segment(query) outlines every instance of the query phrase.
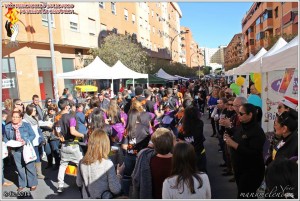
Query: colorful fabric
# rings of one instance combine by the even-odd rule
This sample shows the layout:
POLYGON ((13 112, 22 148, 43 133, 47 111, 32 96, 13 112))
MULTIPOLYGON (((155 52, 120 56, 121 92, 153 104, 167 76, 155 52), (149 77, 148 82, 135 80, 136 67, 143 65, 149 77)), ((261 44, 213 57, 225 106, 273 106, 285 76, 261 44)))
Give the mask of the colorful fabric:
POLYGON ((16 136, 16 141, 18 141, 22 142, 23 140, 21 137, 21 135, 19 129, 19 127, 23 124, 21 123, 18 124, 14 125, 16 124, 12 124, 12 126, 15 130, 16 136))

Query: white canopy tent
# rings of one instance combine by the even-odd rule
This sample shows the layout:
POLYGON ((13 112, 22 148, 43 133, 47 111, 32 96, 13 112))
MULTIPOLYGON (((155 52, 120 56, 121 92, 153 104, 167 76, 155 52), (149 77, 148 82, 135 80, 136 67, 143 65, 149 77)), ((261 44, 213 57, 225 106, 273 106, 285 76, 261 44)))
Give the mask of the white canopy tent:
POLYGON ((297 35, 294 39, 284 46, 266 57, 263 58, 262 68, 262 72, 267 72, 277 70, 281 70, 287 68, 293 68, 298 69, 298 46, 299 40, 298 42, 298 37, 297 35))
POLYGON ((71 79, 113 79, 112 69, 111 67, 110 67, 106 64, 97 56, 92 63, 91 63, 87 66, 78 70, 73 71, 64 73, 60 73, 56 75, 58 77, 56 78, 71 79))
MULTIPOLYGON (((250 73, 255 71, 253 71, 253 66, 252 66, 254 62, 259 61, 259 62, 261 61, 261 57, 267 53, 268 52, 264 49, 266 48, 261 48, 261 50, 251 59, 246 64, 241 66, 238 70, 237 74, 245 74, 245 75, 250 73)), ((260 67, 259 65, 257 70, 260 71, 260 67)))
POLYGON ((159 71, 155 74, 156 76, 164 79, 173 81, 178 80, 178 77, 177 77, 170 75, 163 70, 164 69, 159 69, 159 71))
POLYGON ((189 80, 189 78, 184 77, 177 75, 173 75, 179 79, 185 80, 189 80))
POLYGON ((118 60, 116 64, 113 67, 112 65, 112 70, 111 72, 113 76, 113 79, 127 79, 132 78, 133 80, 133 87, 134 85, 134 79, 142 78, 146 78, 147 80, 147 87, 149 87, 149 83, 148 74, 144 74, 136 72, 132 70, 125 66, 122 62, 118 60))
POLYGON ((232 69, 230 70, 225 72, 225 75, 228 76, 232 76, 233 74, 234 69, 232 69))
POLYGON ((254 56, 255 55, 251 54, 250 55, 246 61, 238 67, 234 69, 236 70, 232 71, 235 73, 232 75, 236 75, 239 71, 239 70, 241 67, 242 66, 249 62, 254 56))

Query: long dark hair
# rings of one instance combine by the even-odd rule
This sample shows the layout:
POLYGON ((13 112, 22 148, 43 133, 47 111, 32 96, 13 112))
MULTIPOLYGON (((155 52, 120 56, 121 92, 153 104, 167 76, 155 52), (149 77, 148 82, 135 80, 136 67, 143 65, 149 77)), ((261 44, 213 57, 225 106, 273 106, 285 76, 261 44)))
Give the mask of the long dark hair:
POLYGON ((103 116, 103 112, 99 109, 96 109, 96 111, 95 109, 91 115, 91 123, 90 125, 92 130, 94 130, 98 128, 103 129, 104 129, 105 123, 103 116))
POLYGON ((129 113, 128 114, 128 118, 126 128, 126 132, 130 139, 134 138, 135 136, 136 138, 136 125, 137 123, 135 122, 139 121, 140 123, 140 112, 136 109, 130 109, 129 113))
POLYGON ((171 187, 174 188, 179 189, 182 185, 182 194, 184 191, 184 183, 186 184, 192 194, 196 194, 195 189, 194 182, 193 178, 196 178, 199 183, 197 189, 201 188, 203 186, 203 182, 201 178, 198 174, 196 163, 196 156, 194 148, 191 144, 183 142, 180 142, 175 145, 173 153, 171 176, 177 176, 177 177, 175 185, 171 187))
POLYGON ((36 108, 34 104, 30 104, 26 106, 26 113, 29 117, 30 116, 38 122, 38 121, 36 117, 37 116, 31 116, 33 112, 33 109, 37 109, 36 108))
POLYGON ((185 134, 191 134, 198 131, 200 125, 203 125, 203 123, 201 119, 199 110, 195 107, 193 106, 189 106, 184 110, 183 125, 183 129, 185 134))

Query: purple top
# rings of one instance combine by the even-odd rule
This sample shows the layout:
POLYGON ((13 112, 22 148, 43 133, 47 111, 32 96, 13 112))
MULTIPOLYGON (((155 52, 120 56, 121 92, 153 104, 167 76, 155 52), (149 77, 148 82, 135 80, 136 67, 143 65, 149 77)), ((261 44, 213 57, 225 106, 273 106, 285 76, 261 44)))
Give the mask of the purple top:
POLYGON ((70 120, 70 127, 76 127, 76 121, 75 117, 72 117, 70 120))

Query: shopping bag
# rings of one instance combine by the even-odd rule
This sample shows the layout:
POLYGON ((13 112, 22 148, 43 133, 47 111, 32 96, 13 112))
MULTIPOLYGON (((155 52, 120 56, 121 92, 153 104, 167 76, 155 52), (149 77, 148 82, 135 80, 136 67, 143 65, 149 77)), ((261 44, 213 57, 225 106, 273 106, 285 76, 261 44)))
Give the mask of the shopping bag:
POLYGON ((34 148, 30 141, 28 141, 23 147, 23 157, 26 164, 30 162, 35 161, 37 158, 34 148))
POLYGON ((2 141, 2 159, 6 158, 8 155, 8 151, 6 143, 2 141))

